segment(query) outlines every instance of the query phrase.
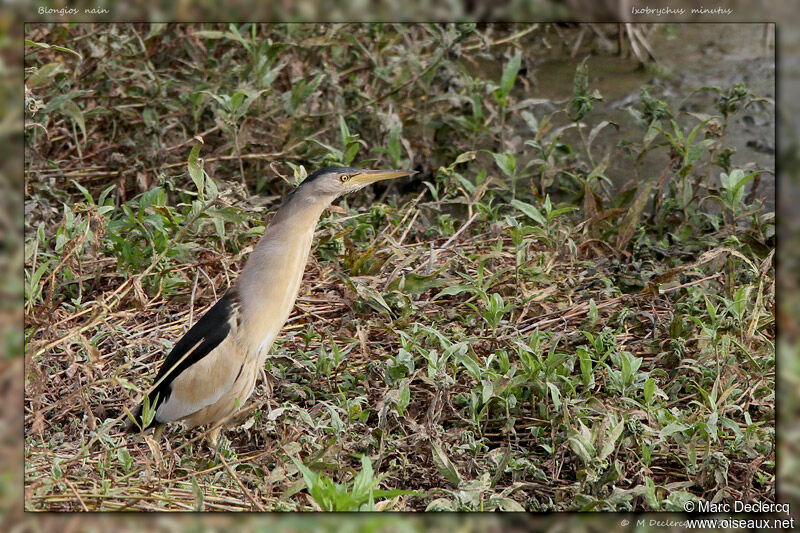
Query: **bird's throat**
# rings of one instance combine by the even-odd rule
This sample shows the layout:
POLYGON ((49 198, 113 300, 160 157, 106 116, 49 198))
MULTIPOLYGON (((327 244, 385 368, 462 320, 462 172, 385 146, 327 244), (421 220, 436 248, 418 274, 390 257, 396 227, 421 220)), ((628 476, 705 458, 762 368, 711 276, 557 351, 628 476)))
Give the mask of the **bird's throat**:
POLYGON ((309 205, 293 204, 303 198, 295 198, 282 206, 265 229, 264 234, 248 259, 239 281, 239 286, 243 319, 246 323, 242 329, 243 335, 242 341, 252 355, 263 359, 292 311, 300 286, 310 251, 317 222, 330 201, 318 201, 309 205))

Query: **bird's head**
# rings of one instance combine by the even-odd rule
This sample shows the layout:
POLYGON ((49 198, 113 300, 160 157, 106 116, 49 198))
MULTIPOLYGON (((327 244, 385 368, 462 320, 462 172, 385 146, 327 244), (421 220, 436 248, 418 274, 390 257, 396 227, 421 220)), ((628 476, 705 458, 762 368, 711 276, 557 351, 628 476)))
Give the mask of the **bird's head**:
POLYGON ((376 182, 416 174, 415 170, 370 170, 348 167, 327 167, 310 174, 295 191, 309 197, 324 197, 332 200, 341 195, 355 191, 376 182))

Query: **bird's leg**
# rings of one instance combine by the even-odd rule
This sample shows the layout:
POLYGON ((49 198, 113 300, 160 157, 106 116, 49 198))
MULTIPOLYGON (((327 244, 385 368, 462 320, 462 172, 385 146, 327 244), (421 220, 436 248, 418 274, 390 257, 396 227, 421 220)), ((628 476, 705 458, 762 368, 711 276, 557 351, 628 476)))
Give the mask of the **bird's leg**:
POLYGON ((219 448, 222 441, 219 437, 222 426, 218 425, 219 426, 214 427, 207 433, 206 438, 207 441, 211 450, 213 450, 215 457, 219 452, 219 448))
POLYGON ((156 441, 160 440, 164 431, 166 424, 160 424, 155 428, 153 436, 156 441))

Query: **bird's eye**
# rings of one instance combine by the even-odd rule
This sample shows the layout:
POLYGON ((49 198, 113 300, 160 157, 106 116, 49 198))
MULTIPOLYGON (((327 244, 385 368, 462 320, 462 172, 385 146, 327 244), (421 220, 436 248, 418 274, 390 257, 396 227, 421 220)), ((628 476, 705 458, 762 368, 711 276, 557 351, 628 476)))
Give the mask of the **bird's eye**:
POLYGON ((344 174, 340 176, 340 181, 344 183, 345 182, 347 182, 350 178, 350 176, 345 174, 344 174))

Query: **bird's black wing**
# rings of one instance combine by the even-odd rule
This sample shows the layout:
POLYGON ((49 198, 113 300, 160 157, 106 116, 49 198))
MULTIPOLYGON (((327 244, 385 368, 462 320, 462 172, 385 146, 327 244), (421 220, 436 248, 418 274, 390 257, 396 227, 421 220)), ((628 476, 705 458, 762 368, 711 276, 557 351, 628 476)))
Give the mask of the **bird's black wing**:
MULTIPOLYGON (((239 297, 237 288, 233 287, 208 311, 195 324, 175 345, 162 364, 154 381, 157 385, 149 394, 149 403, 153 410, 168 399, 171 393, 171 386, 174 379, 187 369, 199 361, 213 350, 229 335, 231 328, 231 320, 239 305, 239 297)), ((134 416, 139 426, 143 426, 142 414, 143 404, 136 409, 134 416)), ((132 431, 138 429, 135 424, 129 424, 128 429, 132 431)), ((159 423, 154 417, 149 426, 159 423)))

